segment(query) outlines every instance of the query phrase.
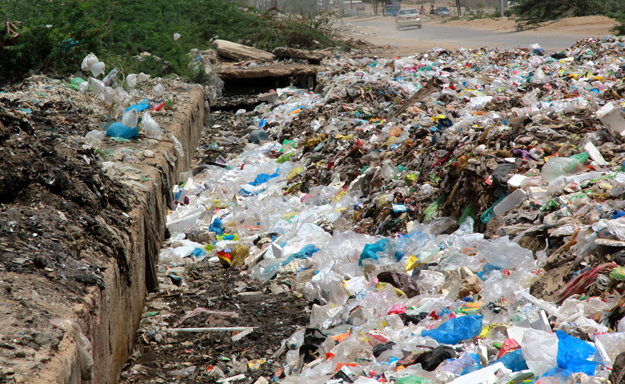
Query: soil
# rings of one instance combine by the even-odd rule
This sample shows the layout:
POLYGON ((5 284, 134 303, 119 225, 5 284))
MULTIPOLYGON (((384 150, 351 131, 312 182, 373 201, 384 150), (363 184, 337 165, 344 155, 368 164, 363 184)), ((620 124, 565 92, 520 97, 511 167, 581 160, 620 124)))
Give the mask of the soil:
POLYGON ((0 264, 6 272, 31 273, 64 280, 66 289, 78 292, 83 285, 103 285, 97 260, 99 254, 117 258, 122 271, 127 271, 126 255, 123 250, 123 228, 127 226, 128 217, 121 214, 130 208, 130 192, 121 184, 107 177, 102 170, 100 162, 93 152, 68 139, 68 135, 85 135, 82 112, 68 103, 47 103, 38 108, 24 102, 5 99, 0 101, 0 121, 3 128, 0 155, 0 229, 2 249, 0 256, 0 264), (26 248, 13 249, 10 245, 23 244, 26 248), (33 113, 20 112, 20 108, 26 109, 27 104, 33 113), (36 257, 31 253, 27 249, 36 250, 36 257))
POLYGON ((175 289, 167 275, 171 272, 162 269, 159 275, 163 288, 159 292, 148 297, 144 316, 159 312, 156 316, 145 318, 138 335, 134 353, 122 375, 122 383, 137 383, 170 381, 178 375, 170 373, 191 366, 197 366, 195 380, 183 382, 211 383, 220 378, 211 377, 211 371, 217 366, 228 377, 243 373, 255 380, 261 376, 271 378, 281 367, 284 354, 272 358, 280 349, 282 341, 291 336, 299 328, 308 324, 307 301, 291 294, 288 284, 262 283, 248 279, 244 271, 237 269, 225 269, 219 264, 197 263, 181 276, 185 276, 183 284, 188 286, 184 293, 169 293, 170 289, 175 289), (232 327, 255 327, 254 331, 238 341, 233 341, 234 332, 188 333, 166 333, 165 328, 232 327), (218 315, 203 313, 180 322, 180 318, 197 308, 205 308, 210 311, 235 312, 239 317, 222 317, 218 315), (259 292, 263 292, 258 302, 246 303, 238 299, 237 292, 259 292), (249 369, 247 363, 267 358, 258 369, 249 369), (153 327, 145 326, 149 323, 159 323, 156 333, 153 327))

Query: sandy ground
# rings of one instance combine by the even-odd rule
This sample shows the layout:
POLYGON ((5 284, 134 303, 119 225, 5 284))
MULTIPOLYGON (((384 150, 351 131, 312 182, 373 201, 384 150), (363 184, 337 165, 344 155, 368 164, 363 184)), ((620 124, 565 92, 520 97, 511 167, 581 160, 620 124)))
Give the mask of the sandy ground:
MULTIPOLYGON (((553 22, 545 23, 537 28, 530 29, 529 31, 542 32, 563 32, 582 36, 598 36, 611 34, 610 29, 618 23, 615 20, 604 16, 587 16, 561 19, 553 22)), ((508 18, 501 18, 466 20, 457 20, 447 21, 441 18, 435 18, 427 20, 426 24, 437 25, 443 25, 465 27, 495 31, 517 31, 516 21, 508 18)))

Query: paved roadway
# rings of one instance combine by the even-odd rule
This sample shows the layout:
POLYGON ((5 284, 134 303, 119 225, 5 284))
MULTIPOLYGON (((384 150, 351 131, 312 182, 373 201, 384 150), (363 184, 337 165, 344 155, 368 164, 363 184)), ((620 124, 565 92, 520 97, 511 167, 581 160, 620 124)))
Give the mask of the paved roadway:
POLYGON ((444 24, 430 25, 425 20, 422 28, 405 28, 400 31, 396 30, 393 18, 386 18, 376 17, 362 20, 350 20, 349 23, 361 27, 370 27, 378 29, 378 35, 371 37, 365 37, 365 39, 377 44, 383 43, 390 44, 396 44, 408 40, 417 42, 440 44, 444 46, 451 46, 473 48, 487 46, 505 48, 527 47, 532 44, 537 43, 546 50, 551 51, 561 50, 572 45, 577 41, 585 36, 564 33, 524 31, 520 32, 506 32, 492 31, 463 27, 448 26, 444 24))

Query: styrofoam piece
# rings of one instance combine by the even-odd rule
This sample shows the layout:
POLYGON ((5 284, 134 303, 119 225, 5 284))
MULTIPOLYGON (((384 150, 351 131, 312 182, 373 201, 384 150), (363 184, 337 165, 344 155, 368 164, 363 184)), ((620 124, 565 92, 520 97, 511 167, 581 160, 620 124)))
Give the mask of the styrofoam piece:
POLYGON ((493 211, 496 216, 499 216, 504 214, 509 210, 514 208, 526 198, 526 194, 522 189, 518 189, 504 199, 498 204, 494 207, 493 211))
POLYGON ((612 134, 614 136, 620 135, 621 136, 625 136, 625 119, 621 116, 620 112, 613 103, 608 103, 597 111, 596 115, 612 134))
POLYGON ((194 226, 200 216, 205 212, 205 208, 201 206, 197 206, 193 207, 186 207, 173 212, 172 214, 168 215, 166 225, 170 232, 175 233, 188 230, 194 226))
POLYGON ((527 177, 523 175, 519 174, 516 174, 510 178, 507 182, 508 187, 512 189, 516 189, 520 187, 522 183, 527 177))
POLYGON ((565 178, 566 183, 568 184, 573 183, 580 183, 583 181, 595 179, 600 177, 605 173, 597 172, 589 172, 585 173, 573 176, 569 176, 565 178))
POLYGON ((600 165, 604 166, 605 165, 609 165, 610 163, 605 161, 605 160, 599 151, 596 147, 592 142, 588 142, 584 147, 584 148, 589 154, 591 159, 595 161, 600 165))
POLYGON ((498 371, 502 370, 507 373, 511 372, 504 365, 501 361, 497 363, 457 378, 450 383, 455 384, 494 384, 498 382, 498 378, 496 374, 498 371))
POLYGON ((535 199, 543 198, 545 197, 549 197, 550 195, 548 191, 548 189, 540 187, 531 187, 530 186, 529 191, 530 198, 535 199))

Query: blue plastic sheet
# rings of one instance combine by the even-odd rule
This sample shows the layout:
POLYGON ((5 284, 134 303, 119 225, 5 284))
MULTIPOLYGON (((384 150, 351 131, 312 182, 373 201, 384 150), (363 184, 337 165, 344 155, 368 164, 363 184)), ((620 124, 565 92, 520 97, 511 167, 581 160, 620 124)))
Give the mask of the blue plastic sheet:
POLYGON ((147 98, 145 99, 139 103, 132 105, 125 109, 125 112, 132 111, 130 110, 134 110, 138 113, 142 111, 147 110, 149 107, 149 101, 147 98))
POLYGON ((514 372, 517 372, 523 370, 529 369, 524 358, 522 354, 522 349, 518 349, 503 356, 499 359, 492 363, 491 365, 498 362, 502 362, 506 368, 510 369, 514 372))
POLYGON ((222 235, 223 233, 223 225, 220 219, 221 218, 215 218, 215 219, 211 224, 209 227, 209 231, 214 232, 218 235, 222 235))
POLYGON ((599 363, 587 360, 588 359, 592 358, 596 351, 596 348, 587 343, 568 334, 560 330, 556 332, 559 341, 558 345, 557 362, 559 367, 575 373, 582 372, 590 376, 594 376, 599 363))
POLYGON ((458 344, 460 341, 472 338, 480 333, 482 329, 482 322, 483 316, 473 315, 468 315, 451 319, 441 324, 438 328, 431 330, 425 330, 421 332, 421 336, 425 337, 426 336, 430 337, 442 344, 458 344))
POLYGON ((383 251, 389 241, 388 239, 382 239, 377 242, 373 244, 366 244, 360 256, 359 265, 362 266, 363 260, 366 259, 372 259, 377 262, 378 258, 376 253, 383 251))
POLYGON ((249 184, 253 186, 257 186, 264 183, 273 178, 275 178, 279 176, 279 170, 278 168, 274 174, 270 174, 262 173, 257 175, 254 181, 249 183, 249 184))
POLYGON ((106 136, 123 138, 128 140, 133 139, 135 140, 138 139, 139 131, 137 127, 133 128, 127 127, 121 123, 117 122, 110 125, 106 132, 106 136))

